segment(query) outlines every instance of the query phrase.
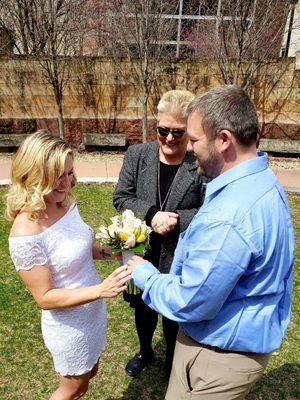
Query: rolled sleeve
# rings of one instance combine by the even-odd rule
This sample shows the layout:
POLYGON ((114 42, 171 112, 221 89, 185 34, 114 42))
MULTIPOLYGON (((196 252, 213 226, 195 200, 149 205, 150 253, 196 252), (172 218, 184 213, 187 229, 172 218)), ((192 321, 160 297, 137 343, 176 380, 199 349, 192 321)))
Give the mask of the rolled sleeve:
POLYGON ((146 289, 145 288, 145 283, 149 281, 154 275, 160 275, 160 273, 157 268, 156 268, 149 262, 144 262, 146 263, 139 264, 135 269, 132 274, 132 278, 134 279, 134 283, 142 290, 146 289))

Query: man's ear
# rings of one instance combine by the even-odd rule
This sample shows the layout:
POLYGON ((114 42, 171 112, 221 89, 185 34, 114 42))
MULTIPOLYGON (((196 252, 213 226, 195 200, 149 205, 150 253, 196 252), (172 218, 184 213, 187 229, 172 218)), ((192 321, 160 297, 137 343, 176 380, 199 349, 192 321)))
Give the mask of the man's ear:
POLYGON ((233 136, 231 132, 227 130, 224 129, 219 132, 217 137, 216 140, 216 146, 219 151, 221 153, 227 150, 231 145, 233 141, 233 136))

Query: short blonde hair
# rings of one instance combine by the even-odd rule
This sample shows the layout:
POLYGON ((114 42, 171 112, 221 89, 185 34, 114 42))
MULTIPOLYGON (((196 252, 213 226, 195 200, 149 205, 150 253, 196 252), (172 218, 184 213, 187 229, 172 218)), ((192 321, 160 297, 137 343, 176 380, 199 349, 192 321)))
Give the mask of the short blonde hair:
MULTIPOLYGON (((50 133, 45 130, 40 130, 25 139, 16 153, 13 159, 11 173, 11 178, 12 184, 6 198, 7 202, 6 206, 5 217, 10 220, 14 220, 18 213, 22 210, 29 213, 30 220, 37 220, 41 211, 46 208, 44 196, 48 194, 53 190, 55 182, 64 172, 66 158, 69 154, 73 158, 73 151, 63 139, 53 137, 50 133)), ((69 192, 65 199, 60 206, 69 206, 71 202, 71 195, 69 192)), ((76 184, 76 178, 74 174, 72 186, 76 184)))
POLYGON ((159 102, 157 108, 157 117, 164 113, 169 113, 176 117, 181 118, 186 118, 186 111, 188 106, 195 97, 195 95, 189 91, 185 90, 171 90, 165 93, 164 93, 159 102))

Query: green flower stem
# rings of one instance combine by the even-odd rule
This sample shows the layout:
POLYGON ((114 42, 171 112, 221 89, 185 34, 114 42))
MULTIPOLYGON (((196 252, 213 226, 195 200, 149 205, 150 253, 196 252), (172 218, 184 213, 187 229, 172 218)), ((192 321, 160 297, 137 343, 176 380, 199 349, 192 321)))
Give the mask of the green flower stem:
MULTIPOLYGON (((141 291, 136 285, 134 285, 132 278, 127 284, 127 290, 128 294, 132 295, 136 295, 142 292, 141 291)), ((135 251, 133 251, 133 249, 128 249, 130 250, 123 250, 122 252, 123 260, 123 264, 124 264, 130 260, 130 258, 136 254, 135 251)), ((144 253, 140 254, 138 255, 144 255, 142 254, 144 253)))
POLYGON ((130 280, 127 284, 127 290, 128 294, 132 295, 136 295, 142 292, 141 291, 136 285, 135 286, 132 280, 130 280))

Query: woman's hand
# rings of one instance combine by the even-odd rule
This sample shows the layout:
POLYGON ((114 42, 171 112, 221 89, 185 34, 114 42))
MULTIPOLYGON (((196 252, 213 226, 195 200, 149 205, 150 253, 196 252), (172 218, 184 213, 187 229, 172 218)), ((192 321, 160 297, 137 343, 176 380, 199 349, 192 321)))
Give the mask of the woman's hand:
POLYGON ((124 266, 119 267, 114 271, 105 279, 104 279, 102 283, 98 285, 99 289, 99 298, 110 298, 116 296, 127 289, 126 281, 127 283, 131 278, 131 273, 127 265, 122 265, 124 266))
POLYGON ((152 227, 155 232, 161 235, 164 235, 173 230, 176 225, 178 221, 178 214, 177 214, 173 212, 163 211, 158 211, 154 216, 151 222, 152 227))

